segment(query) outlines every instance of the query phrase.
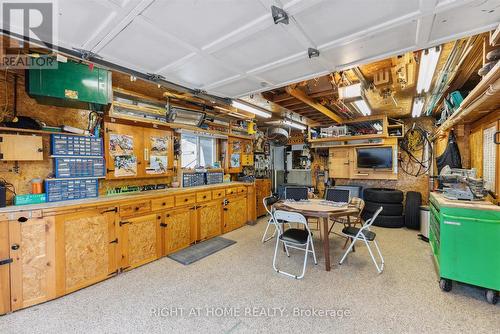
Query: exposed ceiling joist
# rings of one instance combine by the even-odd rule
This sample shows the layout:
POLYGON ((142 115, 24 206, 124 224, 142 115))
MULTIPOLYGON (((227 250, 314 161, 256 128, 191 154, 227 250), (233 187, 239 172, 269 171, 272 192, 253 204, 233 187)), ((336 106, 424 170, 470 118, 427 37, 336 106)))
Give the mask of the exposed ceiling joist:
POLYGON ((303 92, 302 91, 295 88, 287 87, 285 89, 287 93, 293 96, 303 102, 307 104, 320 112, 337 123, 341 124, 344 121, 339 116, 334 113, 329 109, 318 103, 313 100, 303 92))

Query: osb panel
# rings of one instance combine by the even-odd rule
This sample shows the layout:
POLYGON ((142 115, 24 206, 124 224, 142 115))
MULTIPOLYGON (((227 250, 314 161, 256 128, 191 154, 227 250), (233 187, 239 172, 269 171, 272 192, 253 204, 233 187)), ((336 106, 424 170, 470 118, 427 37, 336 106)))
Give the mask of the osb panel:
POLYGON ((479 177, 482 177, 482 172, 483 172, 482 168, 483 152, 482 148, 483 144, 483 138, 482 129, 480 128, 470 134, 469 139, 471 151, 471 159, 470 157, 471 163, 470 162, 471 168, 476 168, 479 177))
POLYGON ((219 204, 213 204, 215 205, 210 205, 199 210, 200 234, 200 238, 203 239, 210 236, 216 235, 221 233, 221 222, 222 220, 220 206, 219 204))
POLYGON ((50 260, 47 253, 48 245, 45 236, 47 230, 46 221, 42 220, 36 223, 21 225, 21 233, 22 239, 21 243, 22 257, 22 297, 24 301, 28 301, 46 296, 47 292, 47 264, 50 260))
POLYGON ((109 237, 108 234, 108 224, 104 216, 91 216, 65 221, 64 225, 65 243, 65 263, 66 289, 71 289, 99 277, 107 274, 109 257, 108 250, 109 237))
POLYGON ((167 252, 170 252, 186 246, 190 244, 190 232, 191 212, 187 210, 187 211, 180 212, 172 214, 167 219, 167 246, 167 252))
POLYGON ((235 199, 237 200, 232 200, 230 205, 230 209, 227 211, 228 213, 227 217, 228 221, 226 222, 227 226, 234 228, 238 227, 245 223, 247 210, 246 209, 246 200, 244 199, 235 199))
POLYGON ((142 262, 155 257, 156 255, 156 220, 154 214, 151 219, 137 221, 129 225, 128 226, 128 234, 129 258, 130 264, 134 264, 142 262))

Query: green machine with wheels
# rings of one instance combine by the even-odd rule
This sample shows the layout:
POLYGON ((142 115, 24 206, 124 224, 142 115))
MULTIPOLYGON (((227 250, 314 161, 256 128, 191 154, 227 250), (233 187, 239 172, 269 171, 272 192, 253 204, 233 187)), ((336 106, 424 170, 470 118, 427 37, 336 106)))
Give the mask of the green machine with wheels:
POLYGON ((500 287, 500 207, 485 201, 460 201, 446 199, 441 193, 430 193, 430 217, 429 240, 435 261, 439 272, 440 286, 443 291, 451 291, 453 281, 465 283, 481 287, 486 289, 486 298, 489 303, 497 304, 500 287))

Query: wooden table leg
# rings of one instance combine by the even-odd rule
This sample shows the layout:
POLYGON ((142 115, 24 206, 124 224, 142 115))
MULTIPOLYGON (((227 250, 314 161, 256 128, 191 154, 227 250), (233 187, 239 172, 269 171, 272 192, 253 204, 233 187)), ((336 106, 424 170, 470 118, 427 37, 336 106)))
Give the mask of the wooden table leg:
POLYGON ((326 271, 330 271, 331 267, 330 260, 329 239, 328 230, 328 219, 326 218, 320 218, 322 219, 323 227, 323 239, 324 249, 325 263, 325 267, 326 271))

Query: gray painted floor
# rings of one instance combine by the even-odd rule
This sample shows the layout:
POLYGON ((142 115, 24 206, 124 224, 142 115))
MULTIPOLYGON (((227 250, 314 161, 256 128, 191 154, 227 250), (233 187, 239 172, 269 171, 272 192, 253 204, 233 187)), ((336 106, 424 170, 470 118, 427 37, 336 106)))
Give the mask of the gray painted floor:
MULTIPOLYGON (((166 257, 160 260, 59 299, 0 317, 0 333, 158 333, 246 333, 265 332, 286 333, 299 332, 322 333, 343 332, 378 332, 418 333, 427 332, 452 333, 500 333, 500 305, 493 306, 486 303, 482 289, 455 284, 452 293, 440 292, 427 244, 417 239, 417 232, 403 229, 387 229, 375 228, 386 262, 384 274, 377 274, 365 247, 360 246, 342 266, 335 265, 331 272, 324 272, 320 244, 316 242, 319 264, 315 266, 310 262, 304 279, 299 281, 275 273, 272 269, 273 241, 261 244, 260 239, 266 223, 262 220, 255 226, 247 226, 224 236, 236 240, 236 244, 186 267, 166 257), (311 313, 323 310, 327 314, 311 313)), ((290 259, 280 257, 282 269, 300 270, 302 256, 293 252, 290 259)), ((331 236, 331 254, 336 264, 342 253, 343 240, 336 236, 331 236)))

